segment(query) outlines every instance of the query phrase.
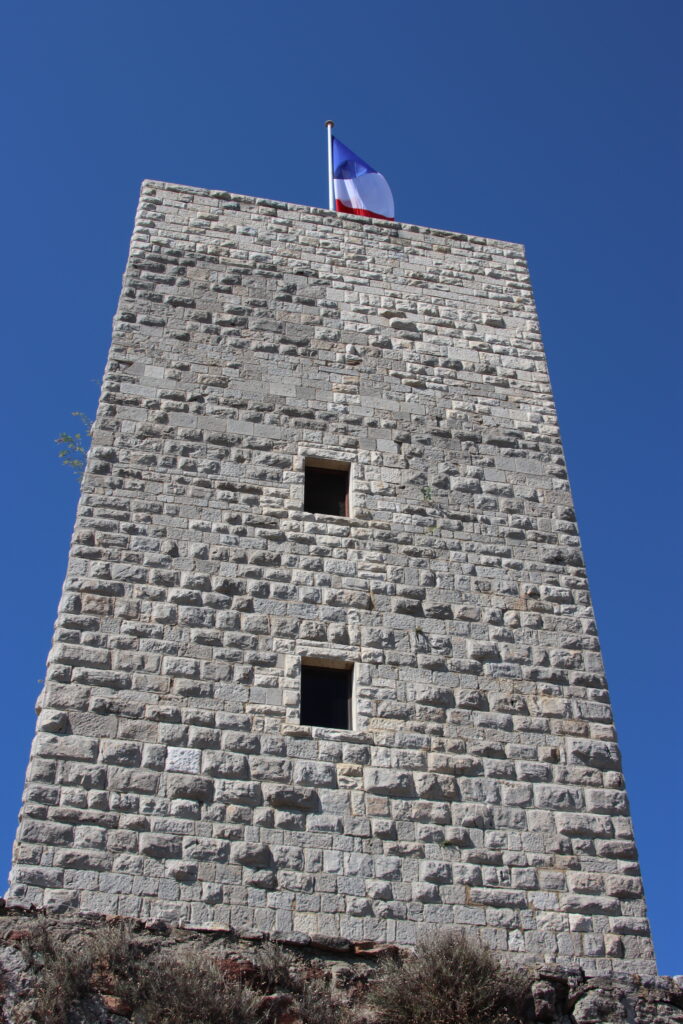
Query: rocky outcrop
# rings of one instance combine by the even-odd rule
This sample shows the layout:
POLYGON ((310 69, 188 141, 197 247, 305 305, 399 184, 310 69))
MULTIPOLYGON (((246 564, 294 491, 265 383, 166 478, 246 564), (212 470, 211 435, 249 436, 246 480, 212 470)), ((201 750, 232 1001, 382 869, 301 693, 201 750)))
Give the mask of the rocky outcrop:
MULTIPOLYGON (((313 938, 304 943, 291 936, 288 941, 273 943, 264 936, 240 937, 230 931, 177 928, 161 922, 127 921, 93 916, 53 915, 34 909, 9 908, 0 900, 0 1024, 155 1024, 169 1020, 166 1002, 156 1017, 149 1000, 169 998, 175 1008, 174 1024, 198 1018, 182 1016, 190 1000, 205 1008, 206 1022, 257 1024, 377 1024, 388 1021, 372 1009, 368 998, 383 958, 410 955, 396 947, 313 938), (233 1016, 212 1016, 212 1007, 222 999, 237 1001, 233 1016), (176 983, 180 988, 175 1004, 168 993, 176 983)), ((683 1024, 683 990, 680 978, 641 978, 637 976, 587 977, 583 970, 545 964, 529 968, 526 998, 519 1014, 509 1018, 509 1024, 683 1024)))

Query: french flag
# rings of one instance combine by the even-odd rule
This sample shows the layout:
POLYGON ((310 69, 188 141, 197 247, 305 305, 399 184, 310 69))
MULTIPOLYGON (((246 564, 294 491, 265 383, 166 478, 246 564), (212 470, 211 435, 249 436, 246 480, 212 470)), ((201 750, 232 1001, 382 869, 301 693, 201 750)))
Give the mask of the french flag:
POLYGON ((380 219, 394 220, 394 203, 392 194, 384 176, 376 171, 336 138, 332 137, 333 182, 336 211, 380 219))

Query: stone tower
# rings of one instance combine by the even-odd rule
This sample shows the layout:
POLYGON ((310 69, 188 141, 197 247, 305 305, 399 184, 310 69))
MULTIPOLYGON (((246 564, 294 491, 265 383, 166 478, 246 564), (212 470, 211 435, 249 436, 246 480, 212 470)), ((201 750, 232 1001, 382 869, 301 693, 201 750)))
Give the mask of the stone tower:
POLYGON ((421 929, 459 925, 512 957, 580 964, 589 972, 655 971, 637 857, 573 506, 523 248, 519 245, 199 189, 147 181, 143 187, 79 508, 28 775, 8 897, 15 902, 275 933, 412 943, 421 929))

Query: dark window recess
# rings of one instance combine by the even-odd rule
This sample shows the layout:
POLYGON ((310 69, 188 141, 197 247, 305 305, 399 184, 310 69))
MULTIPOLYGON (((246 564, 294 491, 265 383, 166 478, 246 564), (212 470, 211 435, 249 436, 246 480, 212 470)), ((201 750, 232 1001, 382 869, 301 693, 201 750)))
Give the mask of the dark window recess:
POLYGON ((344 517, 349 517, 349 469, 331 469, 305 465, 304 511, 344 517))
POLYGON ((341 729, 350 729, 352 725, 352 668, 341 668, 323 667, 303 664, 301 671, 301 724, 341 729))

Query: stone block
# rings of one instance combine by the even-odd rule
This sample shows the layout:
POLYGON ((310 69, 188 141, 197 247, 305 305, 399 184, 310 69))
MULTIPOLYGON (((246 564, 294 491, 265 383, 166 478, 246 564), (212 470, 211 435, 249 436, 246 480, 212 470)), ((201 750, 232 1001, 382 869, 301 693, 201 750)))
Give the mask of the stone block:
POLYGON ((69 724, 69 717, 65 712, 53 710, 45 710, 40 713, 37 725, 37 730, 44 732, 62 734, 67 731, 69 724))
POLYGON ((264 783, 262 788, 267 803, 273 807, 306 811, 315 809, 318 804, 318 798, 314 789, 306 787, 297 787, 264 783))
POLYGON ((366 768, 364 772, 364 787, 367 792, 385 796, 406 798, 414 794, 414 783, 409 773, 380 768, 366 768))
POLYGON ((97 740, 71 735, 57 735, 50 733, 39 733, 35 742, 35 754, 44 757, 52 757, 60 760, 97 761, 99 747, 97 740))
POLYGON ((232 845, 231 852, 231 861, 250 867, 266 868, 271 866, 273 858, 270 848, 264 844, 248 842, 237 842, 232 845))
POLYGON ((47 846, 71 846, 73 842, 74 832, 72 827, 52 822, 33 820, 27 820, 22 823, 21 830, 21 838, 24 843, 32 843, 47 846))
POLYGON ((207 804, 212 802, 214 797, 214 784, 212 780, 203 777, 192 775, 183 775, 174 773, 168 776, 166 787, 169 797, 173 799, 185 799, 207 804))
POLYGON ((100 760, 106 764, 121 765, 131 767, 136 767, 141 764, 142 756, 141 748, 139 744, 107 739, 103 739, 100 744, 100 760))
POLYGON ((170 876, 177 881, 183 883, 194 883, 197 877, 197 864, 180 860, 176 861, 169 861, 167 865, 167 870, 170 876))
POLYGON ((174 747, 172 746, 167 749, 165 767, 166 771, 173 772, 181 772, 185 774, 192 773, 199 773, 201 769, 201 750, 192 748, 174 747))
POLYGON ((573 914, 588 915, 594 914, 605 915, 612 915, 620 913, 620 907, 618 901, 610 898, 592 895, 565 894, 560 897, 560 907, 562 911, 573 914))
POLYGON ((223 863, 228 859, 230 848, 230 843, 217 839, 188 837, 182 841, 182 856, 184 860, 193 861, 223 863))
POLYGON ((470 900, 472 904, 490 907, 513 909, 525 909, 527 905, 527 900, 525 894, 519 891, 502 889, 473 887, 470 891, 470 900))
POLYGON ((583 764, 604 771, 620 770, 620 757, 617 745, 596 740, 581 740, 577 739, 571 741, 569 746, 570 756, 570 763, 583 764))
POLYGON ((203 752, 202 759, 202 768, 206 774, 216 778, 245 780, 249 778, 250 772, 250 765, 245 756, 219 751, 211 751, 203 752))
POLYGON ((336 773, 334 766, 315 762, 295 762, 293 773, 293 782, 297 785, 308 787, 335 788, 337 784, 336 773))
POLYGON ((586 799, 580 789, 554 785, 539 784, 534 787, 535 805, 540 808, 554 810, 582 810, 586 799))
POLYGON ((180 840, 174 837, 155 834, 145 834, 140 837, 139 846, 140 853, 144 856, 152 857, 156 859, 176 859, 180 857, 182 852, 182 845, 180 840))
POLYGON ((449 863, 427 860, 420 863, 419 868, 419 874, 422 881, 433 883, 437 885, 442 885, 449 884, 452 880, 452 869, 449 863))
POLYGON ((614 832, 612 821, 609 817, 602 815, 593 815, 578 813, 557 813, 557 830, 566 836, 592 838, 609 838, 613 836, 614 832))

